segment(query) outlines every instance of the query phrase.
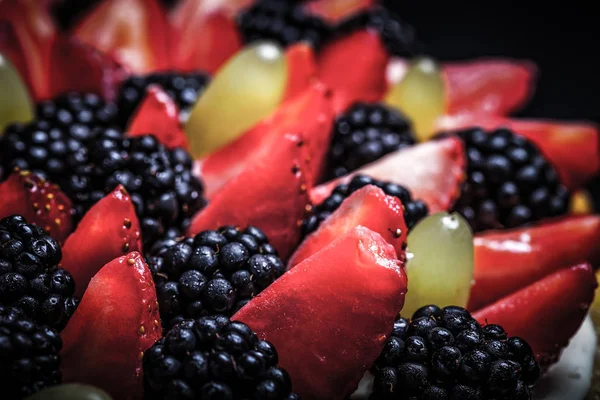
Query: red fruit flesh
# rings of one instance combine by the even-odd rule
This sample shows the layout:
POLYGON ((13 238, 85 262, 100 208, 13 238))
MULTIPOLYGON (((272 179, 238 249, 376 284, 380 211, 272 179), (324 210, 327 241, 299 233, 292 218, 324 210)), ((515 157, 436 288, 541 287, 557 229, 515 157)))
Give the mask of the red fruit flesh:
POLYGON ((477 312, 473 315, 480 323, 499 324, 506 330, 509 335, 522 337, 530 344, 539 362, 543 365, 548 365, 558 360, 561 351, 568 343, 583 321, 594 296, 594 292, 597 286, 596 279, 592 269, 589 264, 582 264, 566 269, 560 270, 533 284, 512 294, 477 312))
POLYGON ((66 36, 57 38, 52 47, 49 70, 50 91, 49 97, 57 96, 69 91, 100 93, 107 101, 112 101, 116 98, 119 84, 126 76, 126 72, 120 64, 107 55, 81 42, 75 38, 66 36))
POLYGON ((574 265, 581 262, 588 262, 595 266, 600 264, 600 216, 582 216, 580 217, 569 217, 553 222, 543 224, 539 226, 479 234, 474 239, 475 256, 474 283, 471 290, 468 309, 477 310, 546 276, 568 265, 574 265))
POLYGON ((285 133, 279 139, 266 148, 264 156, 256 158, 238 175, 221 188, 210 200, 208 206, 193 217, 189 231, 192 235, 204 230, 217 228, 224 225, 246 226, 251 225, 256 226, 264 231, 271 243, 278 251, 282 259, 286 259, 299 241, 300 224, 308 204, 307 183, 307 147, 300 136, 285 133))
POLYGON ((355 174, 366 174, 380 180, 389 181, 405 186, 411 191, 413 198, 423 200, 428 206, 431 213, 447 210, 451 207, 460 194, 460 188, 465 176, 465 157, 462 143, 458 139, 450 138, 437 141, 426 142, 415 146, 392 153, 343 177, 316 187, 310 193, 312 204, 320 204, 332 191, 339 184, 349 182, 355 174))
POLYGON ((521 120, 496 117, 468 116, 464 115, 441 120, 439 127, 444 130, 454 130, 472 126, 480 126, 487 129, 493 129, 501 127, 506 127, 527 138, 535 143, 556 168, 563 184, 572 189, 576 189, 600 172, 600 132, 598 126, 591 123, 581 122, 570 122, 546 120, 521 120))
POLYGON ((291 375, 294 391, 306 399, 345 399, 354 391, 365 371, 372 366, 390 333, 395 318, 403 306, 407 280, 401 261, 397 261, 395 249, 378 234, 359 226, 290 270, 241 309, 233 318, 249 325, 260 337, 274 344, 278 352, 280 365, 291 375))
POLYGON ((162 144, 171 149, 178 147, 188 148, 187 138, 182 128, 179 118, 179 111, 175 103, 170 96, 166 93, 157 85, 151 85, 148 89, 145 98, 129 122, 129 126, 127 132, 129 136, 138 136, 153 133, 162 144))
POLYGON ((104 266, 92 279, 76 311, 61 335, 63 342, 61 365, 64 383, 73 382, 89 384, 103 389, 114 399, 139 399, 143 397, 141 360, 143 354, 162 334, 155 290, 151 274, 141 255, 134 251, 127 255, 117 258, 104 266))
POLYGON ((213 74, 234 54, 241 49, 243 45, 234 20, 223 11, 208 11, 201 6, 203 2, 193 1, 188 1, 182 3, 173 15, 173 21, 172 25, 179 34, 178 45, 175 51, 175 65, 177 69, 188 71, 201 70, 213 74))
POLYGON ((72 226, 72 204, 69 198, 55 185, 28 171, 18 171, 12 173, 7 180, 0 184, 1 199, 0 204, 0 219, 15 214, 22 215, 30 223, 36 224, 61 244, 71 232, 72 226))
POLYGON ((122 186, 118 186, 115 190, 95 204, 85 215, 74 232, 68 238, 63 247, 63 256, 61 267, 69 271, 75 280, 76 296, 81 297, 84 293, 92 277, 107 263, 115 258, 132 251, 142 251, 142 243, 139 223, 135 213, 135 209, 130 197, 122 186))
POLYGON ((315 84, 298 96, 283 103, 274 113, 227 146, 213 153, 198 163, 205 184, 206 194, 210 200, 224 185, 258 160, 268 157, 274 142, 279 142, 288 133, 301 134, 308 150, 311 163, 306 173, 307 184, 312 185, 321 173, 324 167, 326 153, 330 139, 333 116, 328 92, 321 84, 315 84))
POLYGON ((316 253, 329 244, 359 225, 378 233, 389 243, 393 245, 398 254, 402 254, 406 246, 407 230, 403 215, 403 205, 395 196, 387 196, 379 187, 369 185, 351 194, 351 196, 344 200, 340 207, 321 224, 318 229, 307 237, 298 248, 291 258, 287 268, 291 268, 316 253))
POLYGON ((156 0, 109 0, 101 3, 88 14, 74 30, 74 35, 83 42, 109 55, 119 62, 127 66, 135 73, 142 74, 170 68, 171 55, 171 31, 166 19, 166 14, 156 0))
POLYGON ((305 43, 298 43, 289 47, 286 51, 286 58, 288 69, 288 74, 286 87, 284 97, 284 101, 295 97, 303 92, 310 87, 312 83, 316 81, 318 72, 314 53, 311 46, 305 43))
POLYGON ((373 0, 313 0, 306 3, 306 9, 310 14, 319 16, 327 21, 331 23, 336 23, 349 16, 369 8, 377 2, 373 0))
POLYGON ((356 32, 348 36, 333 42, 324 48, 320 55, 318 60, 320 80, 333 90, 333 101, 336 114, 341 113, 354 103, 358 101, 373 102, 380 100, 386 92, 387 85, 386 78, 386 69, 389 61, 389 57, 377 33, 365 30, 356 32))
POLYGON ((515 110, 527 102, 532 94, 537 70, 535 65, 529 62, 498 60, 482 60, 466 63, 455 63, 445 64, 443 68, 446 89, 447 109, 448 114, 472 113, 500 115, 506 115, 515 110))

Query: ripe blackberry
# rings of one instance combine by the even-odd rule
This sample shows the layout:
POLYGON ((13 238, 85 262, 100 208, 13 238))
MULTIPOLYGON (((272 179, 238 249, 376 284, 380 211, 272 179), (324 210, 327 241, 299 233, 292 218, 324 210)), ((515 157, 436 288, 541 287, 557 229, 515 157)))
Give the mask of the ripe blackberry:
POLYGON ((39 325, 30 319, 20 309, 0 305, 0 347, 1 351, 0 364, 0 385, 3 399, 22 399, 49 386, 61 383, 60 360, 59 352, 62 347, 62 341, 58 333, 52 328, 39 325))
POLYGON ((377 103, 356 103, 335 121, 333 137, 328 156, 328 170, 329 178, 334 178, 342 176, 364 165, 374 161, 389 153, 416 144, 410 121, 398 111, 377 103))
POLYGON ((378 32, 385 47, 391 55, 401 57, 410 57, 420 52, 421 45, 417 42, 414 28, 409 24, 402 20, 394 13, 383 7, 376 6, 352 15, 344 20, 335 28, 335 36, 345 36, 355 31, 367 28, 378 32))
POLYGON ((507 129, 500 128, 489 133, 479 128, 471 128, 456 133, 465 143, 467 159, 467 179, 462 188, 461 196, 453 208, 464 216, 475 231, 499 228, 512 228, 543 219, 564 214, 568 211, 569 192, 561 183, 555 169, 534 144, 525 138, 507 129))
POLYGON ((304 218, 301 228, 303 237, 315 231, 323 221, 331 215, 336 209, 340 207, 341 203, 353 193, 366 185, 373 185, 379 187, 388 195, 397 197, 402 203, 404 207, 404 218, 409 230, 418 222, 428 214, 428 209, 426 204, 420 200, 413 200, 408 189, 393 183, 380 181, 366 175, 355 175, 348 184, 343 184, 339 185, 333 190, 331 195, 320 204, 313 207, 310 214, 304 218))
POLYGON ((249 399, 296 400, 300 397, 292 391, 291 379, 285 370, 277 366, 278 356, 275 347, 268 342, 258 339, 257 335, 246 325, 223 316, 210 316, 192 320, 185 320, 176 325, 162 338, 144 353, 143 361, 144 381, 144 396, 145 400, 184 399, 249 399))
POLYGON ((305 41, 317 49, 327 40, 332 30, 325 21, 318 17, 309 15, 303 10, 303 6, 300 2, 275 0, 260 0, 241 13, 238 18, 238 27, 246 43, 258 40, 272 40, 285 47, 298 42, 305 41))
POLYGON ((43 120, 47 121, 52 125, 60 128, 67 129, 75 124, 80 124, 92 128, 100 126, 105 127, 111 126, 115 124, 118 110, 115 104, 111 103, 106 103, 99 95, 92 93, 69 92, 52 99, 40 102, 36 106, 36 116, 38 120, 43 120))
POLYGON ((508 336, 502 327, 495 325, 482 326, 463 308, 451 306, 441 309, 436 306, 425 306, 415 312, 411 321, 401 318, 395 322, 393 331, 373 369, 375 377, 374 388, 370 400, 413 399, 473 399, 477 400, 494 399, 529 400, 531 387, 538 381, 540 370, 530 346, 521 338, 508 336))
POLYGON ((133 75, 126 79, 121 85, 117 102, 119 111, 119 120, 122 127, 125 127, 128 121, 142 101, 146 95, 146 91, 150 85, 158 85, 173 99, 181 111, 187 112, 194 105, 198 98, 206 87, 210 79, 207 74, 200 72, 185 73, 173 71, 167 71, 163 72, 158 72, 146 75, 133 75))
POLYGON ((66 324, 70 317, 74 312, 78 302, 73 296, 75 287, 75 283, 69 272, 56 266, 61 262, 62 254, 59 244, 52 238, 44 233, 42 229, 34 225, 29 225, 22 216, 14 215, 0 220, 0 305, 18 307, 29 317, 33 318, 36 323, 47 325, 60 331, 66 324))
POLYGON ((183 230, 190 217, 205 205, 202 182, 191 173, 193 159, 182 147, 171 150, 165 147, 152 135, 133 137, 123 137, 121 133, 113 128, 99 131, 90 144, 84 166, 75 171, 61 187, 72 199, 79 216, 104 196, 121 184, 127 189, 135 206, 141 226, 144 245, 147 249, 172 227, 183 230))
POLYGON ((230 226, 225 226, 215 231, 209 230, 198 233, 195 237, 176 240, 166 240, 153 248, 148 259, 149 266, 154 276, 161 316, 165 326, 169 327, 185 318, 194 318, 211 314, 231 315, 283 274, 285 266, 263 232, 257 228, 250 226, 243 230, 230 226))

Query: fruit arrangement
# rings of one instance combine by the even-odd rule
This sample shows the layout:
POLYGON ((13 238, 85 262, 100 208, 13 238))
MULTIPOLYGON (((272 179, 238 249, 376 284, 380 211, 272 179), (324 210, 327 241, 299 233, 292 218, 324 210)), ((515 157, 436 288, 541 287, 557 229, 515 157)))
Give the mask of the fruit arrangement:
POLYGON ((568 363, 582 339, 595 350, 595 335, 585 335, 597 285, 595 270, 600 264, 600 218, 583 188, 600 180, 600 132, 594 124, 510 118, 533 94, 536 66, 526 61, 491 59, 445 64, 426 56, 413 28, 373 0, 174 0, 0 1, 0 397, 4 399, 111 399, 264 400, 268 399, 471 400, 581 399, 591 386, 584 378, 543 394, 568 363))

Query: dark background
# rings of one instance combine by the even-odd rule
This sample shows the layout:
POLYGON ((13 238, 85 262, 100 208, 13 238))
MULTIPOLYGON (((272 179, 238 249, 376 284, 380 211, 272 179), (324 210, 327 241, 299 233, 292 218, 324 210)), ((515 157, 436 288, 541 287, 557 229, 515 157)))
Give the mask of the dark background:
POLYGON ((457 60, 488 56, 501 56, 533 60, 539 67, 538 85, 533 100, 519 115, 563 119, 591 119, 600 124, 600 12, 595 10, 591 1, 560 1, 561 5, 546 5, 542 7, 536 2, 517 1, 486 2, 456 1, 452 2, 391 0, 383 2, 404 20, 415 27, 418 39, 422 42, 427 53, 441 60, 457 60))

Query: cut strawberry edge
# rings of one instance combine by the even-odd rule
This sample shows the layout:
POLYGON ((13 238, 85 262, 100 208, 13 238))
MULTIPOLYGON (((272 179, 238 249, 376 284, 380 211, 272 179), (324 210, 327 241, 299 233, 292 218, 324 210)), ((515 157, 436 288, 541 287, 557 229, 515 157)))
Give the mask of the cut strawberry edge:
POLYGON ((454 130, 477 126, 487 129, 506 127, 527 138, 537 145, 542 152, 556 168, 563 184, 572 190, 579 188, 592 177, 600 172, 600 131, 597 125, 587 122, 572 122, 548 120, 539 120, 517 119, 471 115, 457 115, 444 117, 438 122, 438 128, 445 131, 454 130))
POLYGON ((448 114, 470 113, 500 115, 506 115, 518 109, 528 101, 533 94, 537 72, 537 68, 534 62, 502 59, 482 59, 466 62, 447 63, 443 65, 443 74, 445 82, 447 111, 448 114))
POLYGON ((547 276, 568 265, 574 265, 581 262, 587 262, 593 265, 600 265, 600 216, 591 215, 589 216, 572 216, 530 227, 497 231, 491 231, 476 235, 474 239, 474 253, 475 258, 474 281, 470 295, 468 309, 477 310, 547 276), (561 246, 556 246, 556 238, 565 238, 570 244, 561 246))
POLYGON ((368 185, 355 192, 342 202, 341 206, 336 210, 319 226, 317 230, 306 237, 291 257, 288 266, 288 270, 306 259, 351 230, 356 226, 363 226, 381 235, 388 243, 392 244, 398 254, 403 254, 406 246, 407 230, 403 215, 404 208, 398 198, 386 195, 379 187, 368 185))
POLYGON ((279 141, 288 133, 300 133, 307 145, 308 157, 311 157, 310 171, 306 171, 307 184, 311 185, 321 173, 325 164, 325 158, 332 131, 333 115, 330 102, 330 94, 324 86, 318 83, 312 86, 297 96, 283 103, 268 117, 230 144, 195 163, 195 170, 202 178, 205 184, 205 192, 209 200, 214 196, 231 180, 241 173, 256 160, 259 160, 267 156, 273 143, 279 141))
POLYGON ((389 61, 389 56, 382 43, 379 35, 375 32, 365 30, 359 31, 333 42, 324 48, 318 58, 319 74, 319 79, 333 91, 334 110, 336 114, 344 112, 350 106, 357 101, 372 102, 379 101, 384 95, 387 89, 386 72, 389 61))
POLYGON ((28 223, 32 223, 43 229, 51 236, 61 244, 71 232, 72 226, 72 203, 66 194, 57 186, 28 171, 14 171, 8 179, 0 184, 0 191, 2 195, 0 203, 0 219, 15 214, 23 216, 28 223))
POLYGON ((61 353, 61 366, 64 382, 78 382, 100 387, 114 398, 129 399, 139 399, 143 398, 142 375, 142 354, 162 336, 162 331, 155 290, 151 273, 141 255, 137 251, 110 261, 94 276, 77 309, 62 333, 63 347, 61 353))
POLYGON ((570 339, 576 332, 585 318, 589 306, 593 300, 597 282, 591 266, 587 264, 582 264, 560 270, 474 313, 473 317, 482 324, 500 324, 510 336, 517 336, 526 340, 531 346, 537 359, 543 366, 547 366, 557 361, 563 348, 567 346, 570 339))
POLYGON ((308 203, 306 170, 310 172, 308 160, 308 150, 300 135, 285 134, 266 148, 264 157, 259 157, 245 167, 239 175, 229 181, 211 198, 207 207, 193 217, 188 233, 192 235, 204 230, 217 228, 224 225, 246 226, 251 225, 256 226, 264 231, 271 243, 285 261, 299 240, 301 221, 308 203))
POLYGON ((372 7, 377 2, 374 0, 313 0, 307 2, 305 8, 308 13, 322 18, 331 23, 337 23, 349 16, 372 7))
POLYGON ((293 98, 308 89, 312 83, 316 82, 318 71, 315 56, 311 46, 305 43, 298 43, 291 46, 287 49, 285 54, 287 63, 288 73, 287 82, 283 101, 293 98))
POLYGON ((387 155, 375 162, 367 165, 343 177, 315 187, 310 192, 312 204, 319 204, 327 198, 336 186, 343 183, 348 183, 355 174, 365 174, 380 180, 389 181, 404 186, 410 190, 413 198, 424 201, 428 206, 431 213, 450 209, 460 195, 461 185, 465 178, 466 161, 462 142, 454 138, 425 142, 387 155))
POLYGON ((77 228, 66 241, 63 247, 63 258, 60 266, 70 272, 75 282, 76 296, 81 297, 84 293, 92 277, 107 263, 117 257, 132 251, 142 251, 142 242, 140 226, 131 198, 120 184, 118 187, 98 202, 84 215, 77 228))
POLYGON ((164 145, 170 149, 180 147, 188 149, 188 141, 179 119, 179 111, 173 99, 157 85, 150 85, 146 92, 146 96, 130 120, 126 135, 135 137, 152 133, 164 145))

